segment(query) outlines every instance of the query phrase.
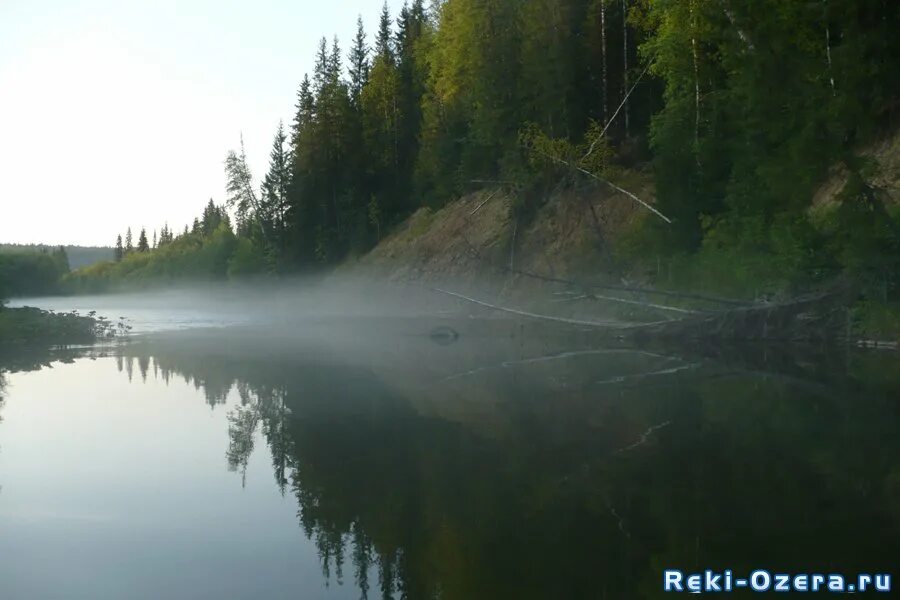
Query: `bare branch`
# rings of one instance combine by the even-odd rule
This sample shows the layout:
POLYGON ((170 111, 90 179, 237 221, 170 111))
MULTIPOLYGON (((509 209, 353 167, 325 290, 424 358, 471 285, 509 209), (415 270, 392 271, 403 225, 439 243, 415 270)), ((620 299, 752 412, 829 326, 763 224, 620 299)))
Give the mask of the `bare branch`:
POLYGON ((494 191, 489 194, 468 216, 472 216, 490 200, 496 193, 496 191, 494 191))
POLYGON ((535 151, 549 159, 574 169, 607 185, 631 198, 655 214, 667 223, 671 224, 673 222, 669 218, 649 204, 642 200, 632 193, 601 177, 587 170, 562 159, 548 154, 536 148, 529 148, 535 151))
POLYGON ((631 94, 635 89, 648 70, 653 61, 650 61, 629 90, 618 107, 604 127, 600 134, 598 136, 592 143, 585 155, 580 159, 583 161, 589 157, 594 150, 596 145, 604 136, 610 126, 626 103, 631 94))

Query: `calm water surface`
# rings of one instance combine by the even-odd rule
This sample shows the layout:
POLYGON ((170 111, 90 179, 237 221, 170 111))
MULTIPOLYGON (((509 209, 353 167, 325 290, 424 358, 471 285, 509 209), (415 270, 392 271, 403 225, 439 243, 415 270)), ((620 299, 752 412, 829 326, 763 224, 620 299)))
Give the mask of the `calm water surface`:
POLYGON ((139 336, 120 346, 4 355, 0 415, 0 597, 6 599, 75 598, 658 598, 664 567, 844 571, 896 570, 900 536, 900 377, 895 354, 768 348, 732 350, 608 347, 578 334, 552 335, 504 320, 453 322, 459 339, 428 335, 435 322, 361 319, 311 322, 293 329, 237 326, 139 336))

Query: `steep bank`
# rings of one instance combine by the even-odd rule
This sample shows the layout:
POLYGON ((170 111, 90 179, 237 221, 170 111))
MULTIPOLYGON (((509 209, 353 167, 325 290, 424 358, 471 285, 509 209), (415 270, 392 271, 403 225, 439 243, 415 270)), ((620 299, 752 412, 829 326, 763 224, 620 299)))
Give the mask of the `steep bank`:
MULTIPOLYGON (((643 209, 626 195, 598 185, 562 187, 550 195, 529 218, 516 216, 517 193, 504 187, 489 187, 466 195, 437 210, 422 208, 400 225, 370 252, 358 260, 344 265, 338 273, 360 273, 395 282, 414 282, 430 288, 451 281, 455 291, 469 292, 492 301, 502 300, 520 307, 552 306, 554 314, 573 316, 587 314, 633 318, 631 312, 572 301, 564 293, 566 289, 552 278, 597 282, 622 282, 612 250, 621 236, 640 218, 643 209)), ((635 174, 630 177, 629 185, 639 196, 653 197, 648 177, 635 174)))
MULTIPOLYGON (((631 199, 600 184, 563 186, 547 196, 529 219, 517 218, 518 194, 505 187, 489 187, 462 197, 437 210, 420 209, 359 260, 343 266, 338 272, 367 273, 382 279, 434 287, 450 281, 457 292, 470 294, 488 302, 567 317, 616 318, 638 321, 677 317, 677 311, 632 304, 665 304, 674 308, 710 308, 689 299, 630 293, 618 288, 655 288, 723 296, 763 303, 783 300, 808 289, 827 285, 832 277, 856 277, 849 269, 840 274, 865 234, 847 242, 842 220, 869 200, 885 210, 881 227, 896 227, 900 198, 900 136, 895 132, 859 148, 854 157, 835 165, 809 200, 803 219, 817 241, 799 249, 833 261, 831 275, 818 275, 799 284, 791 280, 796 274, 779 268, 784 261, 774 229, 766 245, 750 250, 715 238, 694 254, 669 255, 658 249, 636 245, 634 232, 655 217, 631 199), (609 286, 601 303, 558 280, 572 280, 609 286)), ((886 278, 882 296, 878 282, 859 295, 849 319, 859 336, 896 340, 900 331, 900 312, 888 294, 886 278)), ((653 198, 653 188, 648 174, 628 174, 622 185, 643 198, 653 198)), ((886 264, 897 257, 879 250, 875 255, 886 264)))

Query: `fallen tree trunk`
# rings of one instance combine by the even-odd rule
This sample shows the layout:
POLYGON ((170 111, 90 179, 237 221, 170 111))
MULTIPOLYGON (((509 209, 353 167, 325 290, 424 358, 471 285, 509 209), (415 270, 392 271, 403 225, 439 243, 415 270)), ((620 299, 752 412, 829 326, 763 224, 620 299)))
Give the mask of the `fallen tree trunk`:
POLYGON ((601 335, 606 334, 613 338, 642 340, 655 339, 673 340, 790 341, 819 341, 840 339, 843 333, 845 316, 850 297, 850 287, 840 286, 825 291, 797 297, 784 302, 742 307, 713 313, 696 313, 680 319, 640 323, 575 319, 537 313, 493 304, 455 292, 438 288, 432 290, 483 307, 519 316, 591 328, 601 335))
POLYGON ((612 321, 594 321, 574 319, 541 314, 493 304, 455 292, 438 288, 431 288, 433 291, 453 297, 474 304, 487 308, 520 316, 531 318, 553 321, 566 324, 602 328, 608 327, 612 328, 625 326, 623 324, 612 321))

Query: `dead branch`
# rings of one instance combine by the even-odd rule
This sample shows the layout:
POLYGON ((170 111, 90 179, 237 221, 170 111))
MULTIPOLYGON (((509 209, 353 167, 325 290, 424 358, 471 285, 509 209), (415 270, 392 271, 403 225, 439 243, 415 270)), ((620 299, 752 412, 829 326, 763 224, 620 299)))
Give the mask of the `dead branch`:
POLYGON ((580 159, 583 161, 589 157, 594 150, 596 145, 605 135, 608 129, 620 111, 626 104, 628 99, 637 86, 640 81, 649 69, 649 68, 653 61, 650 61, 624 97, 622 101, 615 111, 598 136, 592 143, 585 155, 580 159))
POLYGON ((702 311, 693 310, 663 305, 643 302, 613 297, 594 294, 589 294, 585 296, 591 299, 602 300, 640 306, 650 308, 675 312, 686 314, 698 314, 702 311))
POLYGON ((673 223, 669 218, 652 206, 632 193, 609 181, 583 168, 573 164, 558 157, 553 156, 533 147, 528 147, 531 149, 549 159, 569 167, 601 182, 605 184, 619 192, 624 194, 646 208, 669 224, 673 223))
POLYGON ((488 202, 496 193, 496 191, 493 191, 468 215, 472 216, 488 202))

